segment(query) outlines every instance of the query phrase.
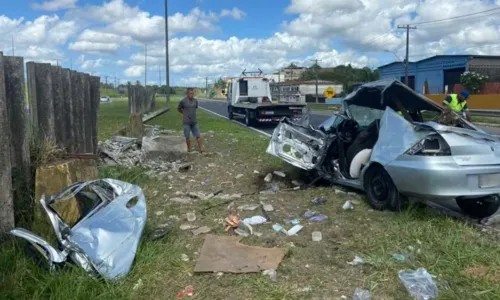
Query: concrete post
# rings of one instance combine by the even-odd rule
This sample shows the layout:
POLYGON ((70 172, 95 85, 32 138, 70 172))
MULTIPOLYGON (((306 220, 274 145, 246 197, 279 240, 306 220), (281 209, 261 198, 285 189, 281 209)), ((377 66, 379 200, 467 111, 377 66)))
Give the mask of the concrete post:
POLYGON ((127 86, 128 103, 128 110, 129 114, 132 113, 132 96, 131 85, 129 82, 127 86))
POLYGON ((90 81, 91 79, 89 74, 84 73, 83 76, 84 100, 83 102, 84 106, 84 114, 83 123, 85 135, 84 142, 85 147, 84 150, 85 153, 89 153, 92 152, 93 147, 92 143, 93 139, 92 134, 93 129, 92 128, 91 97, 91 85, 90 81))
POLYGON ((37 133, 41 135, 43 141, 54 142, 56 141, 53 98, 52 87, 51 64, 37 64, 36 69, 36 104, 38 112, 38 124, 34 124, 37 129, 37 133))
POLYGON ((72 148, 74 153, 80 153, 84 150, 81 147, 80 142, 83 138, 83 130, 81 124, 82 117, 83 111, 83 104, 81 102, 83 90, 81 86, 81 82, 80 78, 79 73, 75 71, 71 71, 71 91, 72 95, 71 99, 72 107, 72 126, 73 144, 72 148))
POLYGON ((62 78, 62 69, 59 67, 51 66, 52 90, 53 101, 54 109, 54 117, 55 127, 57 124, 57 129, 55 132, 56 140, 58 147, 68 150, 67 142, 65 139, 66 131, 70 129, 64 126, 64 96, 62 78))
POLYGON ((75 151, 74 147, 74 143, 75 137, 73 136, 73 132, 72 125, 73 127, 72 96, 71 73, 71 69, 62 69, 61 73, 63 96, 63 124, 57 127, 64 127, 64 138, 66 146, 67 151, 71 152, 75 151))
POLYGON ((30 115, 31 125, 34 129, 38 127, 38 111, 37 104, 36 81, 36 63, 32 62, 28 62, 26 65, 27 71, 28 94, 28 98, 30 110, 30 115))
POLYGON ((24 67, 23 57, 4 57, 4 71, 8 118, 10 126, 11 150, 12 184, 14 208, 16 217, 21 216, 29 218, 33 215, 34 202, 32 200, 31 193, 33 186, 32 176, 30 166, 29 136, 28 125, 26 113, 24 67))
POLYGON ((3 53, 0 51, 0 233, 4 233, 14 227, 14 212, 12 192, 11 155, 10 128, 8 120, 7 102, 5 85, 4 68, 4 60, 3 53))
POLYGON ((98 77, 92 76, 90 85, 91 87, 90 92, 91 90, 91 116, 92 138, 92 153, 96 154, 98 150, 98 120, 100 101, 100 78, 98 77))

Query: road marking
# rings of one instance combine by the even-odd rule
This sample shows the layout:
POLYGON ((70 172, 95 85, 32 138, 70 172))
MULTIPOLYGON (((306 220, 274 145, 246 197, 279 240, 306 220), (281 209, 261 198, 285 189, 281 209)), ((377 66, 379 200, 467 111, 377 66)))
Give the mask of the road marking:
POLYGON ((252 127, 246 126, 246 125, 241 123, 234 120, 229 120, 229 118, 225 116, 221 115, 210 110, 202 107, 200 106, 199 108, 207 112, 230 121, 239 125, 245 127, 254 131, 269 138, 271 138, 271 134, 269 134, 265 132, 252 127))

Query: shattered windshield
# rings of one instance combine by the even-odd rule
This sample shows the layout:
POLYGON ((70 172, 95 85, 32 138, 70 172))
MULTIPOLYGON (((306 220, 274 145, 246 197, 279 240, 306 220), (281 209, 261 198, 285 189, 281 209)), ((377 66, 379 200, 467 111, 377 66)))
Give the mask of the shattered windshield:
POLYGON ((381 119, 384 113, 384 110, 382 110, 371 108, 364 106, 360 106, 352 104, 348 106, 348 109, 353 119, 358 122, 360 126, 367 126, 375 120, 377 119, 381 119))

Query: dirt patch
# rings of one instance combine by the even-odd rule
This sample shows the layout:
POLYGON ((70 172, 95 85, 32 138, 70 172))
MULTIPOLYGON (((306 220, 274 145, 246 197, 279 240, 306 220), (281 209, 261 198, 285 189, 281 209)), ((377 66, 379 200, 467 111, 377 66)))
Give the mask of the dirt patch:
POLYGON ((466 268, 463 272, 467 275, 473 278, 478 279, 485 279, 490 282, 496 283, 500 283, 500 271, 496 270, 491 270, 489 266, 485 265, 473 265, 473 266, 466 268))

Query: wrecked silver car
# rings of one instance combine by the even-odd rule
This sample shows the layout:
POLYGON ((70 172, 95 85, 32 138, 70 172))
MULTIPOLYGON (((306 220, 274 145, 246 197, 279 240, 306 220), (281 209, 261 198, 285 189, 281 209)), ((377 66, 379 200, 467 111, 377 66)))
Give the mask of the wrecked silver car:
POLYGON ((68 261, 81 267, 93 276, 99 276, 106 279, 118 279, 126 275, 131 269, 145 224, 147 213, 145 197, 140 187, 124 182, 112 179, 105 179, 92 181, 75 183, 49 199, 44 196, 40 199, 40 203, 48 217, 56 235, 58 247, 55 247, 38 235, 22 228, 15 228, 9 233, 28 242, 27 252, 36 259, 38 264, 47 268, 52 271, 62 264, 68 261), (72 226, 63 220, 54 208, 59 202, 76 201, 79 217, 72 226))
POLYGON ((497 211, 500 205, 500 139, 485 132, 454 113, 418 94, 399 81, 383 80, 365 84, 345 98, 340 113, 336 113, 316 128, 311 125, 284 119, 275 129, 267 152, 297 167, 316 173, 317 178, 327 179, 336 184, 347 186, 365 191, 370 205, 377 210, 400 210, 410 197, 438 200, 455 200, 464 213, 480 218, 491 215, 497 211))

